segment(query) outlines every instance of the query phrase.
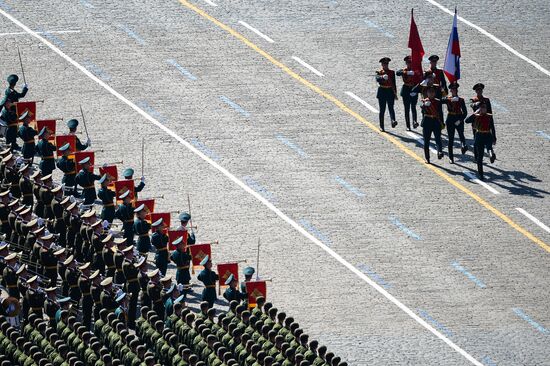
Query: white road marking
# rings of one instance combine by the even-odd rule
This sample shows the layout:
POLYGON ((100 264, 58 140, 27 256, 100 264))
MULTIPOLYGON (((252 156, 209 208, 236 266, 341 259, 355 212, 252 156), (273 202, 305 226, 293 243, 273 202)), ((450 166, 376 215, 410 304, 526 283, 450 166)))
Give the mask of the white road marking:
POLYGON ((470 172, 464 172, 465 175, 471 180, 475 183, 479 184, 488 190, 492 193, 496 195, 500 194, 500 192, 495 189, 485 182, 481 181, 474 173, 470 172))
POLYGON ((344 92, 350 97, 355 100, 357 101, 371 111, 371 112, 379 114, 379 110, 374 107, 367 102, 362 99, 352 92, 348 91, 344 92))
MULTIPOLYGON (((532 60, 526 56, 520 53, 510 46, 495 36, 484 29, 469 21, 465 19, 458 15, 458 20, 471 27, 475 29, 495 42, 516 56, 530 64, 540 71, 550 77, 550 71, 546 69, 536 62, 532 60)), ((454 17, 454 11, 451 10, 445 7, 434 0, 426 0, 426 1, 454 17)))
POLYGON ((212 6, 217 6, 217 3, 216 5, 213 1, 209 0, 204 0, 206 3, 212 6))
POLYGON ((267 42, 272 43, 274 43, 274 40, 269 37, 261 32, 257 29, 251 26, 247 23, 243 21, 239 21, 239 23, 267 41, 267 42))
POLYGON ((260 202, 306 238, 326 252, 341 264, 377 291, 419 324, 473 364, 477 366, 485 366, 472 356, 428 323, 387 291, 342 257, 337 253, 324 244, 265 198, 223 167, 200 151, 173 131, 151 116, 135 104, 89 71, 46 39, 39 35, 17 19, 2 9, 0 9, 0 14, 31 35, 48 47, 57 54, 80 71, 89 78, 154 125, 176 140, 190 151, 202 159, 260 202))
POLYGON ((517 210, 532 221, 533 222, 540 227, 545 231, 549 233, 550 233, 550 228, 543 223, 535 217, 529 213, 525 210, 521 208, 516 208, 516 210, 517 210))
POLYGON ((308 64, 298 57, 294 56, 292 56, 293 59, 311 71, 315 74, 321 77, 325 76, 319 71, 315 69, 315 68, 308 64))
MULTIPOLYGON (((76 33, 80 33, 80 30, 61 30, 60 31, 56 31, 38 32, 35 33, 39 34, 59 34, 76 33)), ((7 33, 0 33, 0 36, 4 36, 21 35, 28 35, 28 33, 26 32, 11 32, 7 33)))
MULTIPOLYGON (((414 139, 418 141, 419 144, 423 146, 424 144, 424 138, 410 131, 407 131, 407 134, 414 139)), ((431 143, 429 149, 433 152, 437 154, 438 150, 433 147, 432 148, 431 143)))

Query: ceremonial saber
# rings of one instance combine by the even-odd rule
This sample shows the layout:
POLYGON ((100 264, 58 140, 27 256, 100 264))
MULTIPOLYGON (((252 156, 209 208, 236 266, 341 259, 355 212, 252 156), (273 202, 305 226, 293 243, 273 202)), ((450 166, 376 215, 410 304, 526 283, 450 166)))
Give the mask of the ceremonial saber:
POLYGON ((144 139, 142 136, 142 141, 141 158, 141 175, 143 178, 144 174, 144 139))
POLYGON ((258 238, 257 255, 257 261, 256 276, 256 280, 259 280, 259 269, 260 251, 260 238, 258 238))
POLYGON ((194 234, 192 220, 191 207, 190 200, 190 196, 191 195, 187 194, 188 207, 190 219, 189 222, 191 229, 191 233, 194 234))
POLYGON ((26 81, 23 65, 20 51, 19 46, 17 47, 18 53, 20 64, 21 69, 24 83, 26 84, 26 81))
POLYGON ((106 165, 110 165, 123 164, 123 161, 119 161, 115 162, 109 163, 104 163, 100 165, 99 164, 89 165, 92 167, 98 167, 103 168, 105 164, 106 165))
POLYGON ((80 109, 83 122, 83 123, 85 130, 86 135, 88 140, 89 140, 89 135, 87 130, 87 126, 85 120, 84 114, 83 111, 82 107, 80 104, 80 109))

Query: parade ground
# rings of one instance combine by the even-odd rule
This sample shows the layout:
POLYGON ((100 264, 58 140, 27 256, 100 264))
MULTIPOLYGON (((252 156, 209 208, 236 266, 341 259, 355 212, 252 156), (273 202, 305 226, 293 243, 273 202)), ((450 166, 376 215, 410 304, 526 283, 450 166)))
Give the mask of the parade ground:
POLYGON ((21 74, 18 46, 29 91, 25 100, 44 100, 36 107, 43 118, 80 118, 80 107, 85 111, 87 130, 99 162, 122 162, 141 176, 142 146, 145 141, 143 169, 146 186, 140 197, 155 197, 158 208, 172 212, 187 210, 189 194, 198 241, 220 241, 214 247, 213 262, 247 260, 268 283, 267 300, 294 317, 304 331, 351 365, 550 365, 550 127, 548 118, 550 95, 550 2, 540 0, 513 2, 426 0, 405 1, 281 0, 142 0, 120 1, 80 0, 1 0, 0 5, 0 75, 21 74), (449 163, 444 132, 444 159, 437 159, 434 143, 430 165, 424 162, 421 127, 406 131, 401 98, 396 101, 396 128, 386 119, 386 132, 379 131, 376 73, 381 57, 391 57, 391 69, 404 68, 412 7, 427 59, 432 53, 444 58, 457 4, 461 54, 460 95, 468 101, 477 82, 485 85, 484 95, 490 98, 498 137, 495 163, 485 158, 485 180, 479 180, 472 151, 473 138, 470 126, 465 131, 470 150, 462 155, 457 141, 454 164, 449 163))

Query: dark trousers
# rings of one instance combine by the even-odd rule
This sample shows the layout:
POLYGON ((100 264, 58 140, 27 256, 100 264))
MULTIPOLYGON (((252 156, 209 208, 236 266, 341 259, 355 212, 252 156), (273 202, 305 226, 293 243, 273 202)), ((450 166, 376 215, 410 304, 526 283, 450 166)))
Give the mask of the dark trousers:
POLYGON ((131 291, 129 295, 130 295, 130 298, 128 308, 127 319, 128 327, 131 329, 135 329, 135 324, 137 313, 137 306, 139 294, 139 290, 135 291, 131 291))
POLYGON ((389 111, 391 121, 395 121, 395 113, 394 108, 395 96, 393 90, 388 88, 379 88, 377 96, 379 103, 379 118, 380 128, 384 129, 384 117, 386 109, 386 104, 389 111))
POLYGON ((91 295, 86 295, 82 297, 82 322, 83 326, 85 326, 88 331, 91 330, 92 321, 93 307, 93 299, 91 295))
POLYGON ((460 120, 459 116, 449 115, 446 120, 446 125, 448 137, 448 151, 449 157, 452 161, 454 159, 453 148, 455 135, 455 131, 457 131, 461 142, 462 146, 466 146, 466 142, 464 132, 464 122, 460 120), (460 122, 458 126, 455 124, 458 120, 460 122))
POLYGON ((441 128, 441 124, 439 120, 434 118, 428 117, 424 117, 422 124, 423 128, 424 150, 425 157, 428 162, 430 159, 430 155, 429 146, 432 134, 434 135, 435 140, 437 147, 438 152, 442 152, 441 128))
POLYGON ((484 150, 492 152, 493 137, 491 133, 481 133, 479 132, 475 134, 474 141, 474 147, 476 162, 477 162, 478 174, 483 177, 483 164, 484 150))
POLYGON ((402 90, 401 95, 403 102, 405 113, 406 127, 410 129, 410 114, 412 114, 412 118, 413 122, 417 122, 417 111, 416 107, 418 99, 418 93, 414 97, 410 95, 412 88, 404 86, 402 90))

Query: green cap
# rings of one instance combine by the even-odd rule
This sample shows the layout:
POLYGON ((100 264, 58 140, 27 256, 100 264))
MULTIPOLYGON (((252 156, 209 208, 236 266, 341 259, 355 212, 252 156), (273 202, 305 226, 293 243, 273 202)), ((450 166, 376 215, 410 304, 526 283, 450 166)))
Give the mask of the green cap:
POLYGON ((191 215, 189 213, 185 212, 181 212, 178 217, 180 221, 189 221, 191 219, 191 215))
POLYGON ((78 124, 79 124, 78 120, 74 119, 70 119, 67 123, 67 125, 69 129, 73 129, 77 128, 78 124))
POLYGON ((128 168, 123 171, 123 176, 125 177, 129 177, 133 176, 134 172, 135 171, 131 168, 128 168))
POLYGON ((17 83, 19 79, 18 75, 12 74, 7 77, 7 80, 10 85, 13 84, 17 83))
POLYGON ((246 267, 244 270, 245 277, 246 276, 250 276, 254 274, 255 273, 255 269, 252 267, 246 267))

